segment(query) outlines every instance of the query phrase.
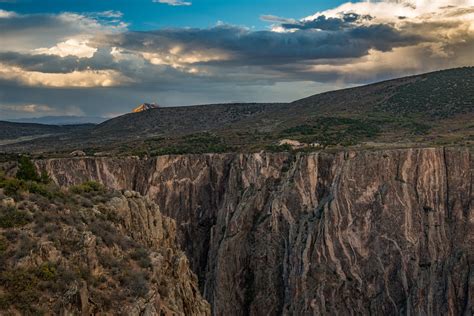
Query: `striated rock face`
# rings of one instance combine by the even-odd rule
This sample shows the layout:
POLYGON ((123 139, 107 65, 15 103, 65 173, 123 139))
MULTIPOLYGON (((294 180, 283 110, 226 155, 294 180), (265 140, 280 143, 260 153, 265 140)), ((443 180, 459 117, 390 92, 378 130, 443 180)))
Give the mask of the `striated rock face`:
POLYGON ((199 278, 201 289, 216 315, 233 315, 372 314, 471 315, 474 311, 474 218, 472 198, 473 168, 471 153, 466 149, 418 149, 307 154, 294 156, 290 154, 241 154, 166 156, 147 160, 108 158, 53 159, 37 162, 38 168, 47 170, 55 181, 66 186, 93 179, 118 189, 129 188, 140 192, 156 201, 163 213, 177 220, 180 242, 199 278))

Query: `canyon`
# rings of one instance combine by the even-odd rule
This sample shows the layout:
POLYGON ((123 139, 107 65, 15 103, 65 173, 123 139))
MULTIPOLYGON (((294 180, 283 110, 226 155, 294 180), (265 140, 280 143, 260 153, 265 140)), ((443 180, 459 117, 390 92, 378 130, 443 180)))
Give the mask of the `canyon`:
POLYGON ((114 189, 136 191, 155 202, 162 213, 176 221, 179 242, 199 280, 199 287, 203 297, 210 303, 213 315, 310 315, 335 314, 472 315, 474 307, 474 216, 472 199, 473 165, 471 149, 462 147, 439 147, 383 150, 342 150, 337 152, 170 155, 151 158, 125 157, 88 157, 40 159, 35 161, 38 170, 46 171, 54 182, 66 187, 94 180, 114 189))

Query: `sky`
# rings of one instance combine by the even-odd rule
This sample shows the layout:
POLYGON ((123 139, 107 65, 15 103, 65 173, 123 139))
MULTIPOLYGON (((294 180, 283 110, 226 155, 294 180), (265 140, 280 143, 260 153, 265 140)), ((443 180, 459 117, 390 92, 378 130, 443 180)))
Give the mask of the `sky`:
POLYGON ((210 103, 250 102, 286 102, 318 93, 413 74, 474 64, 474 0, 388 0, 355 2, 303 0, 132 0, 0 0, 0 119, 6 119, 62 115, 113 117, 128 112, 142 102, 155 102, 163 106, 179 106, 210 103))

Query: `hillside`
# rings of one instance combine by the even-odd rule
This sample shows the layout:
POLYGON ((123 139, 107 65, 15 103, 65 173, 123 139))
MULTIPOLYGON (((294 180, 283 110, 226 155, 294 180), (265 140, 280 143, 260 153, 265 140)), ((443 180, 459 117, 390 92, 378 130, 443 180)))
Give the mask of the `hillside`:
POLYGON ((18 123, 33 123, 37 124, 58 125, 67 125, 90 124, 98 124, 107 120, 102 117, 80 116, 46 116, 42 117, 29 118, 11 119, 7 121, 18 123))
POLYGON ((372 146, 387 146, 417 143, 427 145, 461 144, 470 145, 474 140, 474 67, 442 71, 387 81, 365 86, 320 94, 290 103, 254 104, 225 104, 151 109, 145 112, 128 114, 102 123, 89 130, 67 135, 61 141, 45 138, 11 146, 2 146, 0 150, 11 151, 33 150, 38 151, 57 151, 81 148, 90 153, 101 151, 111 151, 117 153, 139 153, 153 155, 172 153, 189 153, 267 150, 281 150, 274 146, 279 139, 288 138, 307 143, 318 143, 325 147, 372 146))
POLYGON ((0 175, 0 315, 119 315, 210 315, 209 304, 200 296, 196 277, 190 270, 184 253, 180 251, 176 242, 176 226, 175 221, 160 214, 159 206, 135 192, 127 191, 123 193, 107 189, 97 183, 89 182, 66 189, 61 189, 53 184, 46 184, 42 181, 17 179, 0 175))
POLYGON ((23 123, 0 121, 0 146, 3 143, 14 143, 22 140, 28 140, 28 138, 48 137, 46 136, 65 134, 70 132, 79 133, 89 129, 93 127, 93 124, 67 125, 51 125, 32 123, 23 123))

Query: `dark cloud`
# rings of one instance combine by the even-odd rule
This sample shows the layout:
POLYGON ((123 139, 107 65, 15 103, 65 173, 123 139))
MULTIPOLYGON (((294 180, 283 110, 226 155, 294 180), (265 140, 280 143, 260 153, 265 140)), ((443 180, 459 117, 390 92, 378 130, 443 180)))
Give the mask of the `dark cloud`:
POLYGON ((0 52, 0 63, 12 66, 17 66, 28 71, 34 71, 46 73, 69 73, 75 71, 82 71, 90 69, 99 70, 119 70, 125 66, 115 62, 110 54, 110 49, 105 50, 100 50, 94 54, 94 56, 90 58, 81 58, 74 56, 69 56, 61 57, 56 55, 34 54, 27 54, 16 52, 0 52))
MULTIPOLYGON (((401 33, 389 25, 372 25, 370 26, 358 26, 337 31, 327 31, 299 30, 295 32, 283 33, 268 31, 254 31, 232 26, 220 26, 208 29, 180 29, 160 30, 152 32, 130 32, 109 38, 110 45, 115 45, 131 50, 143 52, 153 52, 157 53, 170 51, 175 47, 179 46, 182 54, 191 53, 197 51, 205 51, 211 49, 227 53, 231 57, 222 62, 227 65, 230 61, 234 64, 248 65, 261 64, 279 64, 291 62, 298 60, 314 60, 328 58, 353 58, 366 55, 370 49, 389 50, 393 47, 410 45, 420 40, 420 35, 406 34, 401 33)), ((212 64, 220 63, 213 60, 212 64)))
POLYGON ((373 18, 371 16, 367 15, 362 16, 355 13, 347 13, 338 18, 330 17, 329 18, 324 15, 319 16, 313 20, 298 21, 291 23, 282 23, 281 26, 286 29, 296 29, 305 30, 314 29, 321 30, 336 31, 348 28, 353 27, 358 23, 365 21, 371 20, 373 18))

